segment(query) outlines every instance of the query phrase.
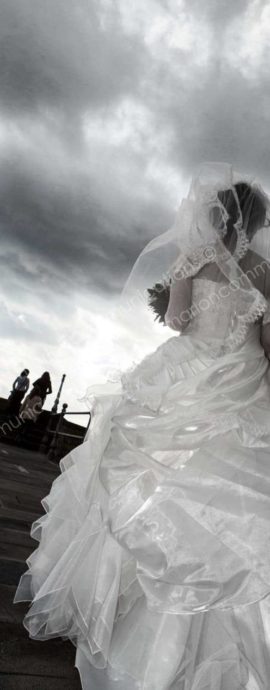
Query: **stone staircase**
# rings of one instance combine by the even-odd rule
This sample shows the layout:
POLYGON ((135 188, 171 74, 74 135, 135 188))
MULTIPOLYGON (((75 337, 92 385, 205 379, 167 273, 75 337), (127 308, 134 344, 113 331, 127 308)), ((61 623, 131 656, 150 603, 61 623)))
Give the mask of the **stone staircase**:
POLYGON ((22 620, 28 608, 27 604, 12 604, 18 580, 26 568, 25 560, 37 546, 37 542, 32 540, 29 533, 32 522, 43 512, 40 501, 49 491, 52 482, 59 470, 55 464, 49 462, 44 455, 0 443, 0 690, 81 690, 78 673, 74 666, 75 650, 71 643, 59 639, 43 642, 31 641, 22 624, 22 620))

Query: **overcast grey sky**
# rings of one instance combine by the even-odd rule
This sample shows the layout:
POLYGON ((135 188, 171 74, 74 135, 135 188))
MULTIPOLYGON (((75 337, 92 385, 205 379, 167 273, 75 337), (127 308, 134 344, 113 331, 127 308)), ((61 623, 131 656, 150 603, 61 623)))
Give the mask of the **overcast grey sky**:
POLYGON ((0 0, 0 150, 1 156, 0 193, 1 356, 1 394, 7 394, 11 382, 21 368, 29 366, 33 378, 49 368, 55 389, 64 370, 67 375, 65 398, 72 405, 84 393, 87 383, 93 383, 107 365, 111 331, 110 314, 112 305, 138 253, 150 238, 169 227, 182 195, 187 189, 194 166, 204 160, 229 161, 242 171, 254 175, 265 186, 270 186, 270 84, 269 80, 270 4, 261 0, 5 0, 0 0))

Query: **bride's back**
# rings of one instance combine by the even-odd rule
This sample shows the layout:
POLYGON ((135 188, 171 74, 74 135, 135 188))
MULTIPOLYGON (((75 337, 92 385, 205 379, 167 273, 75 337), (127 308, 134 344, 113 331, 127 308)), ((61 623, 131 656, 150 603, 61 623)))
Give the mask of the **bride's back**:
MULTIPOLYGON (((190 317, 185 329, 185 335, 193 335, 208 342, 225 343, 233 331, 235 316, 242 308, 244 293, 234 288, 234 284, 228 281, 217 265, 212 262, 202 267, 192 279, 189 302, 187 309, 190 317)), ((241 268, 258 291, 268 299, 270 292, 270 264, 253 250, 248 250, 240 263, 241 268)), ((258 337, 258 325, 262 319, 261 315, 255 322, 251 322, 248 326, 246 337, 256 332, 258 337)))

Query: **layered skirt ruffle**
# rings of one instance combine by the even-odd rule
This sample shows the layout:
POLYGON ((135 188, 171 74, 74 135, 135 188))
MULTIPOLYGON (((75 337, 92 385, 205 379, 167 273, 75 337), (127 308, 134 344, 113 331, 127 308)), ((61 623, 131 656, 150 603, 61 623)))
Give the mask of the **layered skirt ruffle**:
POLYGON ((77 647, 76 660, 84 690, 212 690, 269 689, 270 676, 270 405, 268 366, 255 329, 248 341, 235 352, 216 359, 208 355, 205 346, 189 337, 172 337, 122 378, 122 382, 98 392, 89 438, 61 461, 62 474, 54 481, 50 494, 42 501, 46 513, 32 525, 32 534, 41 544, 28 560, 28 570, 21 579, 15 601, 28 600, 32 603, 24 622, 32 638, 43 639, 58 636, 70 639, 77 647))

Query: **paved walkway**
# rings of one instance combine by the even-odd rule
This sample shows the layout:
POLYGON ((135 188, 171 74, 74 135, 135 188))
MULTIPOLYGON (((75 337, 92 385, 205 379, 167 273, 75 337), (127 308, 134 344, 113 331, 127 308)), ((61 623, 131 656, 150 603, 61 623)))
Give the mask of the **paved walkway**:
POLYGON ((5 445, 0 443, 0 690, 80 690, 79 676, 74 666, 75 650, 71 643, 58 640, 43 642, 29 640, 27 633, 22 625, 22 619, 28 607, 23 604, 13 605, 13 598, 19 578, 26 568, 25 562, 30 553, 37 547, 37 542, 32 540, 29 534, 32 522, 43 512, 40 500, 48 493, 51 483, 58 473, 58 468, 39 454, 5 445))

